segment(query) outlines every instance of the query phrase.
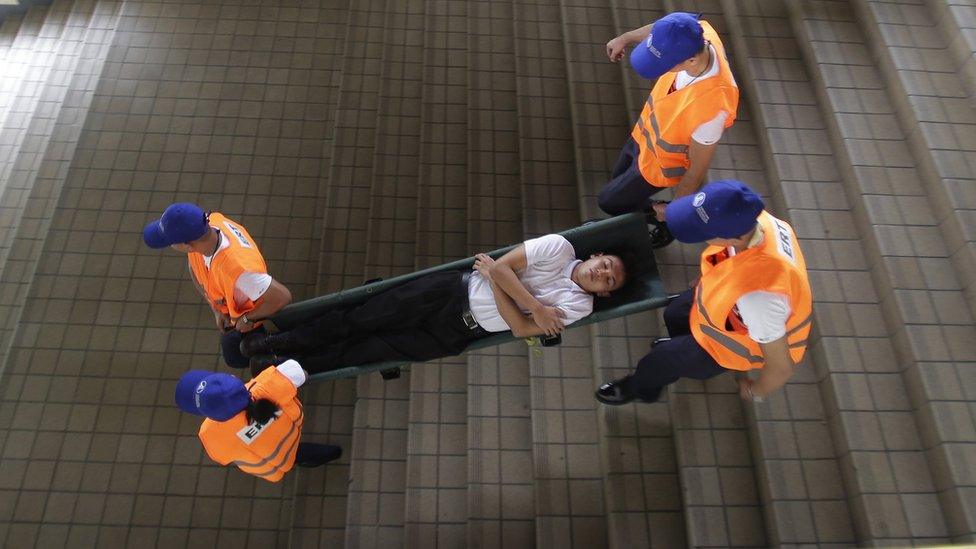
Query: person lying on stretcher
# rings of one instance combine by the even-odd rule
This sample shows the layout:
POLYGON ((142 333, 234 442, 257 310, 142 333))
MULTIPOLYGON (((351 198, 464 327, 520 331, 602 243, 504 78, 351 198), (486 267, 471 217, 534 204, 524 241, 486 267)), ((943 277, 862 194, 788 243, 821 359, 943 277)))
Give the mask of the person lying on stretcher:
POLYGON ((478 254, 472 271, 463 272, 454 270, 431 273, 376 295, 356 307, 330 311, 306 324, 285 332, 250 336, 241 343, 241 351, 249 357, 253 376, 270 366, 291 358, 298 358, 309 373, 379 362, 424 361, 460 354, 474 340, 495 332, 511 330, 515 337, 557 334, 567 326, 593 312, 594 295, 604 297, 623 286, 627 276, 624 261, 617 255, 596 254, 585 260, 577 259, 571 243, 557 233, 528 240, 496 261, 485 254, 478 254))

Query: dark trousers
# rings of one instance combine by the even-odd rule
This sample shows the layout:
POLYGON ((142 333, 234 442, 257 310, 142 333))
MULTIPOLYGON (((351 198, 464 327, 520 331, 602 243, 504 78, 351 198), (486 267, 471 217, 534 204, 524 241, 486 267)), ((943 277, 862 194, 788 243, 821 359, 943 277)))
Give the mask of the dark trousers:
POLYGON ((619 215, 635 211, 643 211, 650 207, 653 195, 663 188, 651 185, 641 174, 638 165, 639 147, 632 137, 629 137, 623 147, 611 174, 611 179, 602 189, 598 197, 599 208, 610 215, 619 215))
POLYGON ((335 460, 341 457, 342 449, 337 446, 305 442, 299 442, 296 452, 295 464, 301 467, 316 467, 335 460))
POLYGON ((347 310, 332 311, 310 323, 292 330, 298 341, 315 341, 314 345, 299 354, 299 360, 310 373, 376 362, 397 361, 423 361, 460 354, 471 341, 488 334, 480 327, 473 330, 466 327, 461 317, 468 304, 467 289, 458 270, 430 274, 373 296, 363 304, 347 310))
MULTIPOLYGON (((231 329, 221 335, 220 341, 221 353, 227 365, 234 368, 245 368, 249 366, 249 359, 242 354, 240 350, 240 343, 245 335, 235 329, 231 329)), ((266 331, 262 325, 247 333, 265 333, 266 331)))
POLYGON ((728 371, 717 363, 698 343, 691 334, 689 316, 694 297, 694 289, 689 289, 682 293, 668 305, 664 313, 664 320, 671 339, 652 346, 651 351, 639 361, 635 373, 625 378, 623 382, 623 391, 651 402, 656 401, 664 387, 682 378, 704 380, 728 371))

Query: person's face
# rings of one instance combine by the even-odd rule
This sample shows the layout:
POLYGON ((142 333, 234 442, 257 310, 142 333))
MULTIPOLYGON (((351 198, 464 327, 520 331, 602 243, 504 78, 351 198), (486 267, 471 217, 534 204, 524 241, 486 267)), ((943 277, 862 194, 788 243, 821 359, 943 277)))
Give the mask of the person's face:
POLYGON ((610 292, 618 289, 625 283, 626 275, 624 264, 618 256, 598 253, 583 262, 577 269, 577 283, 586 291, 602 297, 608 296, 610 292))

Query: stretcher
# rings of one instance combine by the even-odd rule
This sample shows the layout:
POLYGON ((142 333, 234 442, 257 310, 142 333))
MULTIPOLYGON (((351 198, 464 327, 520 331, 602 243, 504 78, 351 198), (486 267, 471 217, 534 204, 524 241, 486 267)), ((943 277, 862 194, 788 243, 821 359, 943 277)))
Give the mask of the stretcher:
MULTIPOLYGON (((645 214, 633 213, 588 223, 559 233, 573 245, 578 258, 585 259, 596 252, 626 253, 632 257, 628 283, 609 297, 595 299, 593 314, 572 324, 573 328, 664 306, 669 302, 657 271, 645 214)), ((335 308, 348 308, 363 302, 373 295, 425 275, 446 270, 471 270, 475 258, 471 257, 386 280, 370 281, 362 286, 291 304, 264 322, 270 332, 287 330, 335 308)), ((309 381, 317 381, 357 376, 376 371, 382 372, 386 379, 399 376, 399 369, 409 363, 384 362, 343 368, 311 375, 309 381)), ((473 341, 465 351, 504 344, 517 339, 508 330, 473 341)), ((489 252, 490 256, 497 259, 518 245, 514 245, 489 252)))

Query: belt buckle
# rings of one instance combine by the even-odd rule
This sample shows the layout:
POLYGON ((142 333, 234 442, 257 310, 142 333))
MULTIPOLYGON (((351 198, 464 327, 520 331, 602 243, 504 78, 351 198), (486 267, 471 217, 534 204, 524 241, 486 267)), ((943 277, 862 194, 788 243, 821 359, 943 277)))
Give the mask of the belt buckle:
POLYGON ((479 325, 474 318, 470 310, 468 310, 463 312, 461 316, 462 320, 465 325, 469 330, 473 330, 479 327, 479 325))

